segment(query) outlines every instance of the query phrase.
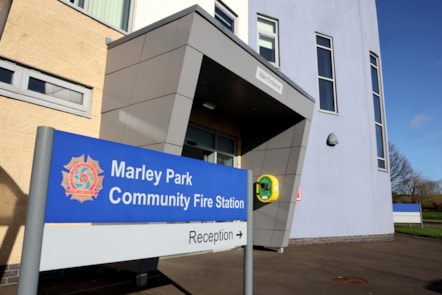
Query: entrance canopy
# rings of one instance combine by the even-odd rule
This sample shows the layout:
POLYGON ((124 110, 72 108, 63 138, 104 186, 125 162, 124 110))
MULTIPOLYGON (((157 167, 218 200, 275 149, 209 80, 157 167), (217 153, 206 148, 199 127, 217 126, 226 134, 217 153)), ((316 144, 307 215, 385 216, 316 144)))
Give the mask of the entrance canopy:
POLYGON ((230 129, 238 144, 236 157, 240 158, 241 168, 253 170, 255 174, 268 173, 277 176, 281 184, 279 201, 255 209, 255 245, 281 247, 287 244, 294 211, 295 200, 292 196, 298 189, 314 105, 314 100, 299 87, 223 26, 199 6, 193 6, 109 44, 102 108, 101 138, 178 155, 182 155, 188 124, 196 124, 206 129, 221 132, 230 129))
POLYGON ((209 58, 205 56, 203 59, 193 104, 193 108, 207 108, 214 107, 212 113, 227 119, 240 129, 242 141, 243 141, 242 150, 244 153, 273 137, 304 119, 304 117, 286 105, 275 99, 270 95, 225 68, 209 58))
MULTIPOLYGON (((164 99, 172 94, 176 100, 187 99, 186 106, 181 105, 179 111, 182 115, 194 109, 211 110, 206 114, 220 116, 230 121, 240 129, 242 138, 242 153, 246 152, 304 119, 311 120, 314 100, 295 84, 219 23, 203 9, 196 5, 131 34, 110 44, 103 104, 103 121, 101 133, 102 137, 133 144, 130 139, 137 138, 136 145, 149 146, 161 143, 167 145, 182 146, 184 138, 183 127, 188 125, 188 117, 180 116, 183 121, 175 119, 162 126, 158 121, 151 123, 162 132, 163 138, 139 140, 146 132, 131 124, 130 119, 135 117, 146 122, 149 110, 142 115, 127 110, 137 105, 138 110, 148 103, 152 111, 153 100, 164 99), (125 128, 114 128, 121 125, 123 117, 127 120, 125 128), (115 121, 108 126, 108 120, 115 121), (169 123, 177 123, 175 127, 169 123), (167 136, 173 141, 168 141, 167 136), (175 130, 182 135, 176 134, 175 130)), ((161 111, 161 117, 174 115, 172 102, 166 99, 169 103, 163 102, 164 109, 155 108, 156 118, 161 111)))

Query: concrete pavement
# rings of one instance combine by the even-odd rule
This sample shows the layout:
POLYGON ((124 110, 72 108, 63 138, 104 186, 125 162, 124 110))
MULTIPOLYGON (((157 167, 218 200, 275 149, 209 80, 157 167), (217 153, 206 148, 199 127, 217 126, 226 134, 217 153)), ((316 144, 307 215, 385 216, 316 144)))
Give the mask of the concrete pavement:
MULTIPOLYGON (((253 255, 254 266, 253 283, 253 294, 352 294, 399 294, 403 295, 430 294, 442 294, 442 240, 396 234, 395 240, 386 242, 343 243, 299 246, 291 246, 284 249, 284 253, 263 249, 255 249, 253 255)), ((159 263, 159 270, 149 274, 148 287, 140 288, 135 286, 133 273, 115 271, 107 269, 96 269, 91 273, 60 279, 41 279, 38 294, 80 294, 84 295, 115 294, 147 294, 151 295, 190 294, 226 295, 243 293, 243 249, 235 249, 229 251, 163 259, 159 263)), ((0 294, 7 295, 16 294, 16 286, 0 287, 0 294)))

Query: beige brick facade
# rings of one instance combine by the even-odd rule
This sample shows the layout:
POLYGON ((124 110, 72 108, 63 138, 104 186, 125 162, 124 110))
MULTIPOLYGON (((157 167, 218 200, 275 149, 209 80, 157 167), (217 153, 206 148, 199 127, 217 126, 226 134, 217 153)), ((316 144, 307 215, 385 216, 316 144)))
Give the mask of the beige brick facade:
POLYGON ((92 98, 89 118, 71 114, 0 95, 0 266, 20 263, 26 211, 27 197, 29 190, 34 145, 37 127, 41 125, 53 127, 57 129, 93 137, 97 137, 99 132, 102 94, 107 50, 106 37, 116 40, 124 35, 108 27, 67 5, 57 0, 40 0, 36 1, 14 0, 11 5, 5 25, 0 36, 0 57, 52 75, 84 85, 92 89, 92 98))

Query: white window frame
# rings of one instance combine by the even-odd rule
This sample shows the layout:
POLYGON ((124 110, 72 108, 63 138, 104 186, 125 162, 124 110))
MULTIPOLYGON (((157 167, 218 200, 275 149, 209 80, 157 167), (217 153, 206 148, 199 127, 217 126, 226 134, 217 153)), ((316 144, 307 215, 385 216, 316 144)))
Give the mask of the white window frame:
POLYGON ((215 3, 214 16, 220 23, 230 31, 235 34, 237 33, 237 14, 234 13, 233 10, 232 10, 223 3, 219 1, 216 1, 215 3), (218 9, 221 11, 232 21, 233 25, 233 31, 231 31, 228 27, 223 24, 222 20, 216 18, 216 9, 218 9))
POLYGON ((275 62, 268 61, 274 66, 279 68, 280 66, 279 42, 279 22, 277 19, 265 16, 258 14, 257 17, 257 51, 260 55, 260 43, 261 37, 269 38, 274 40, 274 44, 275 48, 274 47, 275 55, 275 62), (271 32, 265 31, 259 29, 259 24, 261 19, 265 21, 270 22, 274 24, 275 32, 271 32))
POLYGON ((91 117, 90 112, 92 92, 91 88, 46 74, 31 68, 16 64, 6 60, 0 59, 0 67, 13 71, 13 78, 11 84, 0 82, 0 95, 28 102, 47 107, 66 112, 90 118, 91 117), (64 100, 59 98, 34 91, 28 89, 28 85, 30 77, 46 82, 77 92, 82 94, 83 104, 78 104, 64 100))
POLYGON ((127 17, 128 19, 127 30, 120 27, 114 25, 99 17, 92 14, 88 11, 89 0, 84 0, 83 3, 83 7, 78 4, 79 0, 74 0, 74 3, 71 3, 70 0, 58 0, 68 5, 86 15, 100 22, 125 34, 131 32, 132 28, 133 9, 134 5, 134 0, 129 0, 130 2, 129 6, 129 11, 127 17))
POLYGON ((373 102, 373 110, 375 129, 376 156, 378 169, 382 171, 388 171, 387 150, 386 142, 385 123, 384 104, 384 100, 382 92, 382 88, 380 72, 379 59, 378 55, 370 51, 370 77, 372 77, 371 73, 372 69, 376 70, 378 93, 373 88, 373 80, 372 83, 372 99, 374 100, 375 95, 378 99, 378 104, 380 105, 374 106, 375 102, 373 102), (379 146, 378 138, 376 132, 378 126, 382 132, 382 139, 381 137, 382 143, 383 153, 383 157, 378 156, 378 144, 379 146), (380 122, 377 121, 376 116, 376 112, 375 107, 379 109, 380 122), (376 64, 372 63, 371 61, 372 57, 376 62, 376 64), (379 162, 381 161, 384 167, 380 167, 379 162))
POLYGON ((321 99, 320 94, 319 82, 322 80, 332 82, 333 88, 333 98, 334 110, 321 109, 319 102, 319 111, 332 114, 338 114, 338 104, 337 97, 336 82, 335 67, 333 45, 333 38, 324 34, 316 33, 315 36, 315 40, 316 56, 318 53, 318 48, 326 50, 330 52, 331 60, 331 67, 332 78, 319 75, 319 60, 317 55, 317 68, 318 86, 319 100, 321 99), (318 36, 322 38, 328 39, 330 42, 330 48, 319 44, 316 39, 318 36))

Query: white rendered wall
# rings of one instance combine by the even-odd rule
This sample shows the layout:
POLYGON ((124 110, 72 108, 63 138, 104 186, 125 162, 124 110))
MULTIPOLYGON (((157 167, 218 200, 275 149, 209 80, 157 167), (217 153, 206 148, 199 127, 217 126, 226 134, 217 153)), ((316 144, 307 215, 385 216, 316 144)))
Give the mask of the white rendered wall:
MULTIPOLYGON (((154 1, 136 0, 135 3, 132 26, 132 30, 135 31, 189 7, 197 4, 200 6, 210 14, 214 16, 215 0, 170 0, 154 1)), ((222 2, 236 14, 237 14, 236 25, 236 35, 245 42, 247 42, 248 36, 248 0, 223 0, 222 2)))
POLYGON ((291 234, 290 238, 308 238, 390 234, 394 231, 392 218, 391 189, 389 173, 377 170, 376 146, 369 57, 370 51, 380 56, 375 0, 326 0, 279 1, 277 6, 270 0, 255 0, 249 2, 249 45, 256 49, 256 14, 260 13, 278 19, 280 24, 280 43, 281 71, 316 99, 316 103, 301 181, 302 193, 302 200, 296 204, 291 234), (315 38, 315 32, 327 35, 333 38, 338 110, 337 116, 319 111, 319 103, 315 38), (336 133, 340 143, 334 147, 326 146, 326 138, 330 132, 336 133))

